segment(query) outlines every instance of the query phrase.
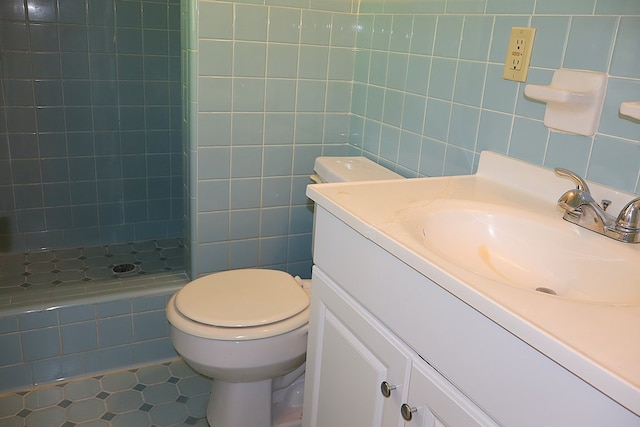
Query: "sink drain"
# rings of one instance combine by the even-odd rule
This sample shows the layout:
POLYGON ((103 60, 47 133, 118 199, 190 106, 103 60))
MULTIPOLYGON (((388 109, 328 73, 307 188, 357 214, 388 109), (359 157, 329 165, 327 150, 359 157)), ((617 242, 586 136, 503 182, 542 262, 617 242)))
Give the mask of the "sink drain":
POLYGON ((555 291, 552 289, 544 287, 540 287, 536 288, 536 291, 547 294, 553 295, 557 295, 556 291, 555 291))
POLYGON ((135 264, 131 264, 125 263, 127 264, 121 264, 115 265, 112 269, 113 273, 118 274, 123 274, 133 272, 136 268, 135 264))

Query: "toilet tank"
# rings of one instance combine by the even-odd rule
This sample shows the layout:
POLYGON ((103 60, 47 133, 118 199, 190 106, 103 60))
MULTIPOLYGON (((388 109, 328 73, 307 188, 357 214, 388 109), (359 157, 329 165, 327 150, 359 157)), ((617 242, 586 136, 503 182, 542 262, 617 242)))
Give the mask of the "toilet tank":
POLYGON ((388 180, 393 179, 402 179, 402 176, 380 165, 365 157, 317 157, 314 164, 314 170, 315 174, 310 178, 317 183, 324 183, 354 181, 388 180))

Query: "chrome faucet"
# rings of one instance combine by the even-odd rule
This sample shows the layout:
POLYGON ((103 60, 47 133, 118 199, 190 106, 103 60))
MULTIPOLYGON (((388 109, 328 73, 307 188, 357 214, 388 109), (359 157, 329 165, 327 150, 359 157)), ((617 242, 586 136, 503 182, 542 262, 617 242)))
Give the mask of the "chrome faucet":
POLYGON ((582 227, 622 242, 631 243, 640 243, 640 197, 634 199, 627 203, 616 218, 605 211, 610 203, 607 199, 602 201, 602 206, 593 199, 586 181, 572 171, 557 167, 554 171, 557 176, 571 180, 577 187, 567 191, 558 199, 558 205, 566 211, 563 218, 568 221, 582 227))

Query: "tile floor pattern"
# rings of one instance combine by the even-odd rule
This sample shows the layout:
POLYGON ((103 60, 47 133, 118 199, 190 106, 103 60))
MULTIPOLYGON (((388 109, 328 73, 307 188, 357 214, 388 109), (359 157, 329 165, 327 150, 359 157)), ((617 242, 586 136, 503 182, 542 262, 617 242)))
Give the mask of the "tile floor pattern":
POLYGON ((84 283, 97 280, 113 279, 140 274, 184 270, 183 250, 184 246, 181 239, 176 238, 92 247, 52 250, 0 256, 0 289, 27 290, 49 289, 77 283, 84 283), (133 268, 130 271, 126 268, 119 272, 116 266, 129 265, 133 268))
POLYGON ((210 380, 197 374, 181 360, 123 371, 114 372, 58 384, 42 386, 31 390, 0 395, 0 427, 90 427, 208 426, 205 413, 211 385, 210 380))

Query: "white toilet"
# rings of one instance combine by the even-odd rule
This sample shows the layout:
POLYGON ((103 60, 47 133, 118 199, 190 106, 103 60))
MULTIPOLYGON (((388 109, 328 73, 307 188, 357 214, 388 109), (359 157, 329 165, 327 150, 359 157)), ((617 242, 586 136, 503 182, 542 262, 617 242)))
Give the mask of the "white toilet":
MULTIPOLYGON (((212 427, 297 427, 301 425, 302 398, 308 327, 310 282, 300 280, 282 271, 259 269, 242 269, 215 273, 201 277, 187 284, 170 299, 166 310, 174 348, 194 370, 213 379, 212 392, 207 408, 207 420, 212 427)), ((363 157, 318 157, 314 167, 317 174, 311 177, 317 182, 327 182, 396 179, 403 177, 363 157)))

